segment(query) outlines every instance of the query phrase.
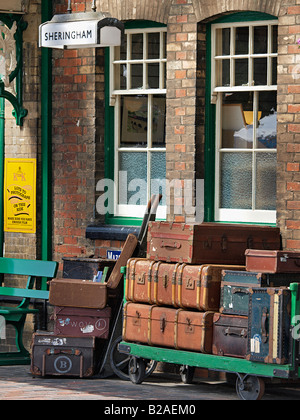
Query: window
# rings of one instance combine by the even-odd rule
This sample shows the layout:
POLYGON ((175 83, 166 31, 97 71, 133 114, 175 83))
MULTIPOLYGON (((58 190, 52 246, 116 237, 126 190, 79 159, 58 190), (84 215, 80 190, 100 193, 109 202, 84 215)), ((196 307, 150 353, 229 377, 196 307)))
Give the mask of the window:
POLYGON ((215 161, 215 221, 269 223, 276 223, 276 215, 277 107, 277 21, 263 21, 212 24, 212 64, 212 75, 211 82, 212 102, 216 104, 215 161))
MULTIPOLYGON (((124 217, 142 217, 151 194, 156 194, 165 190, 166 168, 165 125, 166 103, 166 27, 153 27, 140 29, 125 29, 125 41, 121 47, 111 49, 111 70, 110 91, 111 103, 114 107, 114 177, 116 188, 114 215, 124 217)), ((165 196, 157 212, 157 217, 166 218, 165 196)))

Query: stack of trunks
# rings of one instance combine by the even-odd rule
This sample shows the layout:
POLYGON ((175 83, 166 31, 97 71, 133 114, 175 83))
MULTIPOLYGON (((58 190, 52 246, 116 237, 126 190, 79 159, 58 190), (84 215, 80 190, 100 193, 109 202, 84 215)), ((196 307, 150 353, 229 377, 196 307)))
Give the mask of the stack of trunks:
POLYGON ((295 263, 290 272, 284 267, 282 273, 272 273, 269 268, 264 269, 255 261, 250 265, 250 255, 278 255, 281 245, 280 232, 277 228, 257 226, 204 223, 200 224, 188 224, 161 222, 151 222, 148 231, 147 258, 132 258, 128 261, 126 273, 125 298, 123 325, 123 340, 146 345, 210 354, 225 357, 247 358, 249 360, 281 364, 286 363, 288 356, 288 348, 290 297, 289 284, 299 280, 298 267, 295 263))

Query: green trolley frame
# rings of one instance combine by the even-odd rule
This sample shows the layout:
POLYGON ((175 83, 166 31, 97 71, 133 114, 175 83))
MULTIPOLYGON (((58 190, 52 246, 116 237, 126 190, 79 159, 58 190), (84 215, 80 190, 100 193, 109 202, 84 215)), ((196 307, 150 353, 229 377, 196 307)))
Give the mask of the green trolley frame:
POLYGON ((190 383, 192 379, 194 368, 198 367, 218 371, 233 373, 237 374, 236 390, 239 397, 244 400, 260 400, 264 394, 264 378, 275 378, 295 380, 299 378, 300 371, 299 364, 300 317, 300 283, 293 283, 290 285, 291 295, 291 319, 290 340, 289 363, 285 365, 271 364, 267 364, 260 362, 254 362, 238 358, 218 356, 214 355, 157 347, 122 341, 119 345, 119 352, 130 355, 129 368, 129 377, 133 383, 142 383, 145 378, 145 368, 147 360, 153 360, 181 365, 181 374, 182 380, 186 383, 190 383))

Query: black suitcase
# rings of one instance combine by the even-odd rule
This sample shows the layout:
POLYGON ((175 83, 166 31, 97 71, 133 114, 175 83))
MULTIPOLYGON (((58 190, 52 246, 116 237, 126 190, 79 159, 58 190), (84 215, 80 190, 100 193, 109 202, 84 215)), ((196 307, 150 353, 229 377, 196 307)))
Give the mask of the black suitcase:
POLYGON ((215 312, 213 320, 213 335, 212 354, 220 356, 225 356, 241 358, 245 358, 247 354, 248 318, 243 316, 230 315, 226 315, 215 312))
POLYGON ((255 288, 250 290, 248 326, 248 338, 247 359, 251 361, 267 363, 282 364, 288 363, 289 359, 290 334, 291 316, 291 294, 289 288, 255 288))
POLYGON ((95 352, 95 337, 66 337, 47 332, 35 333, 33 336, 31 362, 31 375, 43 377, 47 375, 62 376, 70 376, 83 378, 92 376, 95 372, 96 361, 95 352))

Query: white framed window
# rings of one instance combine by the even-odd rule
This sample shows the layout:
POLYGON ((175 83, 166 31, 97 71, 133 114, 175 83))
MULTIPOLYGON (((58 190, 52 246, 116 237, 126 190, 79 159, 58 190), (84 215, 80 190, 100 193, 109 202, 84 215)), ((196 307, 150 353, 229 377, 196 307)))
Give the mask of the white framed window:
POLYGON ((276 223, 276 175, 277 153, 277 21, 256 21, 254 22, 241 22, 212 25, 212 100, 216 105, 216 150, 215 161, 216 175, 215 198, 215 220, 233 222, 276 223))
MULTIPOLYGON (((166 113, 166 27, 154 27, 154 28, 134 29, 125 30, 125 41, 122 47, 111 48, 111 72, 110 91, 111 103, 114 107, 114 176, 116 187, 114 215, 124 217, 143 217, 146 205, 152 194, 165 191, 166 175, 165 117, 166 113)), ((157 212, 157 218, 166 218, 165 196, 157 212)))

